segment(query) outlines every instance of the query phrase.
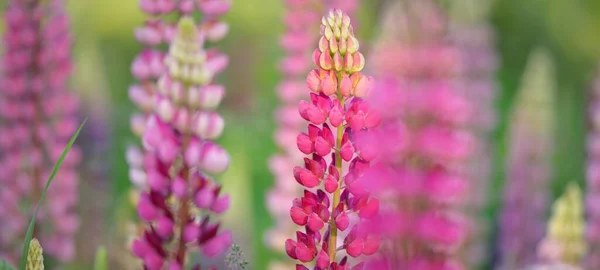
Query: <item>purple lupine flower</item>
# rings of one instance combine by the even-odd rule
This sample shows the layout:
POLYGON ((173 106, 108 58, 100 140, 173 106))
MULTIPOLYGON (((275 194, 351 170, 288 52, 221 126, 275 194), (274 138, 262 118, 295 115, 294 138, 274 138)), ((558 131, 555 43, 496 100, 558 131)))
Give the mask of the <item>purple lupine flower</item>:
POLYGON ((555 78, 553 64, 545 51, 539 49, 534 51, 531 55, 524 74, 517 99, 512 114, 510 136, 510 149, 502 209, 500 214, 499 243, 499 248, 501 259, 499 267, 503 269, 518 269, 534 263, 536 259, 536 248, 545 234, 545 219, 548 207, 549 186, 551 175, 551 168, 550 163, 553 147, 553 131, 554 85, 552 79, 555 78))
MULTIPOLYGON (((302 189, 295 182, 289 173, 296 166, 303 164, 303 154, 297 151, 296 144, 297 134, 302 131, 304 122, 298 113, 297 104, 305 96, 307 88, 306 83, 306 75, 311 69, 311 54, 318 39, 319 14, 323 12, 325 7, 333 8, 337 7, 351 14, 356 10, 357 4, 356 0, 332 1, 315 0, 309 1, 286 0, 287 11, 284 19, 286 30, 281 39, 280 43, 286 54, 280 63, 279 67, 283 74, 283 81, 278 85, 277 90, 282 105, 276 112, 276 120, 280 124, 275 134, 275 141, 282 151, 270 158, 269 165, 270 169, 275 177, 275 186, 268 192, 266 204, 276 221, 275 227, 270 229, 265 236, 266 243, 273 249, 280 252, 285 252, 285 240, 296 231, 297 227, 289 218, 289 204, 293 199, 302 195, 302 189)), ((269 267, 274 270, 294 266, 273 262, 269 267)))
POLYGON ((208 257, 218 256, 228 249, 232 240, 231 232, 219 230, 220 223, 208 218, 215 214, 221 214, 229 208, 229 196, 221 193, 221 186, 208 176, 224 172, 229 165, 229 156, 226 151, 212 141, 220 136, 223 130, 224 121, 214 110, 216 104, 210 100, 203 98, 207 92, 212 92, 214 76, 220 69, 207 61, 209 52, 204 51, 202 39, 206 33, 204 29, 199 31, 191 17, 184 17, 180 22, 168 54, 165 58, 165 66, 167 70, 158 81, 153 113, 149 117, 143 137, 143 143, 146 154, 142 164, 147 177, 147 186, 142 192, 137 208, 139 216, 146 224, 146 229, 141 237, 133 242, 132 252, 142 260, 146 269, 185 269, 186 259, 192 247, 200 247, 203 254, 208 257))
POLYGON ((598 255, 600 251, 600 210, 599 206, 600 198, 600 101, 600 77, 597 77, 593 84, 590 92, 591 98, 591 102, 589 105, 589 118, 590 128, 587 140, 588 157, 587 166, 587 183, 585 201, 587 218, 586 237, 589 245, 589 249, 584 264, 588 269, 600 268, 600 255, 598 255))
POLYGON ((484 212, 489 202, 488 196, 491 181, 492 157, 492 150, 490 138, 496 125, 495 105, 496 85, 495 74, 498 60, 494 50, 494 33, 492 28, 486 20, 486 7, 489 1, 454 1, 453 8, 459 12, 453 13, 450 37, 457 46, 461 64, 456 79, 456 88, 473 106, 473 116, 470 126, 476 136, 472 158, 467 165, 467 172, 471 181, 471 191, 465 209, 472 218, 474 223, 466 245, 466 261, 470 268, 477 268, 486 262, 489 257, 488 239, 490 238, 490 221, 484 217, 484 212), (465 12, 468 8, 470 12, 465 12))
MULTIPOLYGON (((71 50, 71 39, 69 27, 69 17, 64 10, 64 4, 59 0, 54 0, 45 2, 14 0, 9 2, 4 16, 7 26, 5 38, 6 51, 3 60, 3 72, 0 83, 3 92, 0 96, 0 115, 2 119, 0 130, 0 181, 2 188, 0 192, 0 251, 4 253, 0 257, 12 260, 19 257, 23 237, 33 211, 32 207, 39 199, 43 188, 53 166, 61 154, 64 147, 79 125, 76 115, 78 108, 78 101, 67 89, 67 83, 72 67, 70 56, 71 50)), ((46 208, 41 209, 34 234, 47 249, 47 254, 62 262, 71 261, 75 255, 74 235, 79 228, 79 220, 75 210, 78 200, 78 173, 76 169, 81 161, 81 150, 76 146, 71 149, 47 194, 46 208)))
POLYGON ((472 155, 474 139, 469 128, 473 107, 453 83, 456 70, 461 61, 453 44, 446 42, 442 34, 447 23, 432 1, 398 1, 385 8, 382 31, 370 55, 375 59, 373 71, 379 83, 370 101, 382 112, 382 126, 372 136, 357 140, 374 148, 377 154, 374 164, 362 177, 374 187, 373 195, 381 199, 380 217, 369 227, 380 234, 382 241, 381 256, 368 264, 369 269, 466 269, 460 255, 470 228, 470 223, 462 208, 469 190, 470 180, 464 168, 472 155))

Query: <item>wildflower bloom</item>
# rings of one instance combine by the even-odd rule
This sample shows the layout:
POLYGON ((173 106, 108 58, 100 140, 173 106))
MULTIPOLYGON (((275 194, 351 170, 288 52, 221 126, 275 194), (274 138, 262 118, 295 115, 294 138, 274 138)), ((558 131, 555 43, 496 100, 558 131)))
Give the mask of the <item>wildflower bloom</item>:
POLYGON ((597 77, 592 86, 591 93, 591 101, 589 109, 589 115, 590 129, 587 140, 588 157, 587 166, 587 182, 585 200, 587 219, 586 234, 586 238, 589 244, 589 250, 585 262, 585 266, 591 269, 600 268, 600 256, 596 255, 600 250, 600 209, 598 207, 600 200, 600 101, 600 77, 597 77))
POLYGON ((514 109, 512 113, 510 135, 510 148, 502 209, 500 214, 499 235, 499 248, 501 259, 500 265, 506 269, 517 269, 534 263, 536 258, 535 250, 544 235, 545 219, 549 193, 548 187, 551 176, 550 160, 552 152, 553 112, 554 104, 552 79, 554 78, 554 68, 550 58, 544 51, 538 49, 533 52, 527 65, 514 109))
MULTIPOLYGON (((136 28, 134 34, 137 41, 144 46, 142 50, 133 61, 131 67, 131 72, 138 82, 130 87, 128 91, 130 98, 140 111, 132 116, 130 125, 134 134, 141 137, 146 129, 148 117, 154 110, 154 103, 158 89, 157 80, 165 73, 167 69, 164 63, 165 53, 158 48, 163 45, 171 44, 174 38, 175 30, 175 23, 170 22, 169 17, 175 17, 176 21, 181 17, 199 12, 203 15, 202 20, 197 26, 197 31, 202 32, 203 39, 213 42, 219 41, 225 37, 228 31, 228 25, 219 19, 230 10, 231 4, 229 0, 184 0, 180 1, 166 0, 140 0, 139 5, 142 11, 149 16, 143 26, 136 28)), ((139 165, 143 159, 143 151, 132 146, 128 150, 128 162, 130 166, 130 180, 138 187, 147 185, 147 176, 139 165)), ((224 88, 220 85, 214 84, 205 91, 198 92, 199 96, 197 100, 207 106, 212 107, 217 107, 224 94, 224 88)), ((211 66, 215 76, 224 70, 228 62, 228 57, 216 48, 211 48, 207 53, 207 66, 211 66)))
MULTIPOLYGON (((366 186, 358 179, 369 165, 368 148, 357 148, 353 143, 353 136, 367 132, 379 124, 379 114, 363 99, 371 91, 373 79, 360 73, 366 63, 364 57, 358 50, 360 45, 354 35, 349 16, 340 10, 335 8, 322 18, 319 46, 313 53, 313 60, 317 68, 310 72, 307 78, 307 83, 310 90, 310 101, 301 101, 298 106, 301 117, 309 123, 307 132, 297 135, 297 148, 308 157, 304 158, 304 166, 296 166, 293 171, 294 179, 305 188, 303 196, 294 200, 289 212, 294 223, 304 227, 305 231, 297 231, 295 239, 288 239, 285 245, 288 256, 301 262, 296 269, 309 269, 304 265, 316 259, 317 269, 346 269, 351 267, 347 257, 336 258, 337 250, 343 250, 352 257, 375 254, 379 246, 379 238, 369 233, 361 223, 351 224, 352 220, 373 218, 378 212, 379 200, 370 197, 366 186), (339 230, 348 232, 341 247, 337 246, 337 238, 339 230), (342 163, 350 163, 345 174, 342 163)), ((364 264, 360 263, 355 266, 360 268, 364 264)))
POLYGON ((180 22, 175 36, 165 60, 167 72, 159 79, 153 114, 149 118, 147 127, 143 137, 143 143, 146 154, 143 165, 148 178, 148 186, 141 194, 137 208, 139 217, 148 224, 142 236, 133 242, 132 249, 133 253, 142 260, 146 269, 184 269, 189 248, 200 247, 204 255, 210 257, 218 256, 228 249, 232 240, 230 231, 221 231, 219 222, 212 221, 209 216, 222 213, 229 208, 229 196, 220 192, 221 188, 208 174, 217 174, 226 170, 229 163, 229 155, 222 148, 211 141, 219 137, 223 130, 224 121, 214 110, 214 104, 203 103, 200 95, 210 87, 215 71, 213 66, 208 65, 206 52, 198 41, 202 38, 203 32, 197 30, 192 18, 184 17, 180 22))
MULTIPOLYGON (((71 46, 71 39, 69 27, 69 18, 64 9, 64 4, 59 0, 39 2, 33 1, 11 0, 8 5, 4 16, 7 27, 4 40, 6 49, 3 59, 3 73, 0 79, 0 114, 2 124, 0 130, 0 204, 0 257, 12 261, 20 257, 21 246, 34 205, 39 199, 46 180, 68 141, 79 125, 76 115, 78 108, 78 100, 68 92, 67 82, 73 66, 70 58, 71 46)), ((38 213, 35 235, 48 249, 48 254, 61 263, 72 260, 75 255, 74 235, 79 228, 79 219, 75 211, 78 200, 78 174, 76 169, 81 161, 81 150, 75 145, 66 157, 46 197, 45 207, 38 213)))
POLYGON ((371 145, 378 153, 373 165, 363 174, 363 181, 370 183, 373 195, 381 200, 379 219, 371 224, 370 229, 381 235, 382 245, 381 256, 368 262, 369 269, 464 269, 459 255, 469 232, 469 221, 462 208, 469 189, 469 178, 464 169, 472 154, 474 138, 468 125, 471 118, 472 106, 454 85, 455 70, 460 60, 453 45, 444 41, 441 35, 445 22, 431 1, 412 1, 408 3, 398 1, 390 4, 385 10, 381 35, 376 41, 371 56, 375 60, 373 72, 378 82, 377 91, 368 101, 382 111, 381 128, 376 132, 357 140, 358 144, 371 145))
POLYGON ((466 169, 471 181, 470 194, 465 209, 468 215, 472 217, 473 225, 467 241, 465 253, 470 255, 464 257, 471 269, 480 267, 488 261, 489 257, 490 222, 484 215, 489 202, 489 190, 491 181, 492 157, 492 145, 490 139, 496 125, 496 112, 494 104, 497 89, 495 75, 498 59, 494 49, 494 33, 493 29, 487 20, 489 1, 464 1, 453 1, 451 16, 452 21, 449 34, 458 49, 458 55, 460 61, 454 87, 473 107, 472 116, 468 125, 477 138, 474 142, 472 158, 468 162, 466 169))
MULTIPOLYGON (((294 167, 303 163, 303 154, 297 151, 296 144, 296 134, 304 129, 304 120, 298 115, 297 104, 306 95, 306 74, 312 69, 311 62, 311 55, 314 43, 318 42, 318 19, 323 9, 327 7, 331 8, 338 7, 351 15, 356 9, 358 1, 325 1, 321 0, 303 1, 290 0, 285 2, 287 9, 284 21, 286 29, 280 40, 280 44, 284 51, 285 55, 279 66, 284 78, 277 88, 277 92, 282 104, 277 110, 275 117, 279 126, 275 133, 275 141, 282 151, 272 156, 269 162, 269 167, 275 178, 275 186, 268 192, 266 204, 276 222, 274 227, 269 229, 265 235, 265 241, 272 249, 284 253, 285 249, 284 243, 286 238, 296 230, 296 226, 289 218, 289 212, 288 205, 294 198, 302 195, 302 188, 295 184, 293 178, 289 173, 294 167)), ((287 268, 291 266, 279 266, 274 262, 269 265, 271 269, 287 268)))

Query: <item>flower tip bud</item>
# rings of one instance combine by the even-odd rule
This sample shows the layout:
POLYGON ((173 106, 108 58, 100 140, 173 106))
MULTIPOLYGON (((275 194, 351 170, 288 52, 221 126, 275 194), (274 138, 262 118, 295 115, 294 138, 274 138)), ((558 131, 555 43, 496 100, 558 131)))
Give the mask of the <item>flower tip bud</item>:
POLYGON ((194 42, 198 39, 197 35, 197 31, 193 18, 187 16, 180 19, 180 20, 178 24, 178 33, 182 39, 187 40, 194 42))

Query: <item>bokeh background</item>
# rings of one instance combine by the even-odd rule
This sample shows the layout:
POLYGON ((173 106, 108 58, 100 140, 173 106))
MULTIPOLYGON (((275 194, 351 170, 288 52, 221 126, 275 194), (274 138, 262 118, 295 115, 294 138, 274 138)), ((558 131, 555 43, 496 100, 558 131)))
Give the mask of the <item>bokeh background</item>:
MULTIPOLYGON (((69 0, 67 5, 73 21, 76 70, 73 79, 74 89, 81 94, 84 104, 84 116, 89 118, 81 142, 92 161, 87 163, 83 177, 80 211, 85 218, 81 238, 79 261, 71 268, 82 269, 91 263, 96 245, 108 246, 112 258, 118 257, 119 236, 126 230, 122 221, 136 214, 129 204, 129 192, 128 168, 123 155, 127 146, 139 143, 129 129, 129 118, 136 108, 128 98, 127 89, 134 81, 130 72, 130 64, 141 47, 133 38, 133 29, 142 23, 143 17, 135 0, 69 0)), ((498 208, 505 169, 508 118, 528 56, 534 47, 542 46, 547 48, 556 64, 556 93, 555 122, 556 154, 554 158, 552 189, 556 197, 568 181, 574 180, 583 184, 585 159, 586 107, 589 88, 600 59, 600 0, 491 0, 490 18, 497 35, 496 44, 500 60, 497 78, 500 88, 496 104, 499 120, 492 137, 494 152, 493 188, 489 190, 488 196, 492 202, 487 218, 495 219, 498 208)), ((263 243, 263 233, 273 222, 265 207, 265 193, 274 181, 267 167, 267 158, 277 150, 272 140, 275 127, 273 113, 278 104, 274 88, 281 77, 276 64, 282 55, 278 39, 283 30, 282 20, 284 8, 281 0, 232 0, 233 8, 225 19, 230 25, 230 34, 219 44, 222 50, 230 56, 230 65, 219 79, 227 88, 226 100, 220 110, 224 115, 227 123, 224 137, 219 140, 232 155, 231 169, 221 177, 225 190, 233 195, 232 208, 226 215, 225 226, 233 230, 236 243, 242 247, 252 269, 264 269, 270 258, 277 255, 269 251, 263 243)), ((362 0, 358 19, 358 34, 367 51, 369 42, 377 32, 383 0, 362 0)), ((453 6, 452 0, 439 1, 444 10, 453 6)))

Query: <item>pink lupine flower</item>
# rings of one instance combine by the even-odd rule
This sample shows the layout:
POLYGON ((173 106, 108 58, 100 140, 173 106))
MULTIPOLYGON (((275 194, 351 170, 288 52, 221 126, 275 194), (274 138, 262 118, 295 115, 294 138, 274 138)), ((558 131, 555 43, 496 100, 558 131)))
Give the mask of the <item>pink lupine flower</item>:
POLYGON ((555 108, 554 88, 555 69, 551 59, 543 49, 537 49, 532 52, 526 68, 512 114, 510 133, 510 148, 507 166, 507 178, 505 182, 502 210, 499 215, 499 238, 500 266, 509 269, 521 268, 536 262, 536 248, 545 235, 546 214, 548 209, 549 187, 552 172, 551 159, 553 148, 553 108, 555 108))
MULTIPOLYGON (((307 136, 308 141, 297 142, 298 133, 302 130, 305 123, 302 117, 298 115, 298 102, 305 97, 306 89, 306 75, 312 67, 311 58, 314 43, 318 41, 318 17, 325 7, 331 8, 345 6, 341 9, 351 14, 356 8, 356 1, 327 1, 317 0, 307 1, 289 0, 285 2, 287 9, 285 19, 286 31, 280 39, 280 44, 286 55, 281 61, 280 66, 284 78, 277 88, 278 95, 283 104, 276 112, 276 119, 280 126, 275 133, 275 141, 282 151, 271 158, 268 165, 275 178, 275 186, 269 192, 267 196, 267 206, 276 220, 276 225, 265 233, 265 240, 272 249, 283 252, 285 239, 296 230, 296 226, 289 218, 289 210, 288 206, 291 201, 302 194, 301 187, 296 184, 289 172, 293 170, 295 166, 303 164, 303 153, 297 151, 296 143, 303 143, 303 152, 309 152, 314 145, 307 136)), ((318 109, 307 102, 311 117, 327 118, 318 109)), ((334 127, 338 127, 344 118, 338 105, 333 109, 338 111, 334 127)), ((330 150, 334 143, 320 144, 319 148, 320 152, 330 150)), ((330 190, 337 188, 337 179, 333 179, 328 186, 330 190)), ((316 77, 312 86, 309 82, 310 87, 319 87, 320 79, 316 77)), ((271 267, 279 267, 282 265, 274 262, 271 267)))
POLYGON ((441 37, 441 29, 445 26, 439 12, 431 1, 397 1, 386 8, 381 36, 375 44, 370 59, 374 59, 374 74, 378 79, 377 90, 367 101, 382 112, 378 120, 382 126, 367 136, 355 137, 355 146, 358 152, 372 159, 373 164, 355 183, 370 186, 372 195, 379 199, 380 215, 366 227, 373 233, 379 236, 384 247, 379 256, 367 262, 368 269, 465 269, 464 263, 459 260, 459 255, 470 232, 470 223, 461 208, 470 190, 469 176, 462 169, 473 153, 474 138, 468 128, 471 120, 472 104, 456 90, 452 82, 456 65, 460 59, 456 57, 455 48, 441 37), (364 150, 360 149, 361 145, 369 146, 364 150))
POLYGON ((456 1, 452 10, 462 10, 469 8, 474 11, 467 14, 460 12, 452 13, 452 23, 449 34, 459 49, 458 54, 461 60, 456 81, 456 87, 473 107, 473 113, 469 125, 478 138, 474 143, 473 155, 466 169, 472 180, 471 185, 472 195, 468 197, 469 201, 466 205, 467 213, 473 217, 474 221, 465 252, 469 254, 467 261, 470 268, 481 267, 489 258, 490 221, 482 217, 489 203, 488 197, 491 180, 492 159, 490 137, 496 125, 495 105, 496 87, 495 72, 498 65, 498 58, 494 51, 494 32, 487 19, 486 5, 490 4, 483 0, 476 3, 464 1, 456 1))
MULTIPOLYGON (((226 23, 220 21, 220 17, 230 9, 231 3, 227 0, 185 0, 181 1, 169 0, 140 0, 139 5, 142 11, 149 15, 143 26, 136 28, 134 34, 137 41, 145 47, 136 57, 132 63, 131 68, 132 75, 139 81, 128 89, 130 99, 141 111, 131 117, 131 127, 134 134, 141 137, 145 130, 149 116, 154 110, 158 91, 163 87, 177 88, 173 100, 189 99, 192 106, 210 110, 215 108, 219 105, 224 93, 223 86, 212 83, 201 88, 196 87, 189 90, 187 96, 183 97, 183 88, 179 85, 171 86, 170 78, 166 78, 159 84, 158 79, 166 72, 167 68, 164 63, 165 53, 159 49, 160 45, 172 43, 175 32, 175 24, 169 21, 168 17, 173 14, 177 18, 192 14, 196 11, 200 11, 204 16, 201 23, 197 25, 198 31, 203 33, 198 35, 198 42, 203 42, 204 38, 212 42, 220 41, 227 34, 228 28, 226 23)), ((213 48, 206 51, 207 57, 206 67, 212 71, 215 76, 226 67, 228 60, 227 56, 213 48)), ((135 174, 135 185, 138 186, 140 181, 146 181, 146 176, 138 171, 130 172, 130 175, 135 174)), ((170 102, 166 101, 159 104, 162 113, 167 114, 171 113, 168 109, 170 102)), ((140 167, 130 163, 130 170, 140 167)), ((179 122, 185 122, 182 115, 179 122)))
MULTIPOLYGON (((54 0, 42 3, 14 0, 9 2, 4 16, 7 26, 5 41, 6 49, 2 64, 2 73, 0 84, 3 93, 0 97, 1 136, 0 143, 0 218, 0 249, 7 254, 5 259, 13 260, 19 257, 22 242, 32 208, 37 201, 53 166, 70 138, 77 128, 79 121, 75 115, 78 109, 78 100, 68 92, 67 80, 72 68, 70 56, 71 48, 69 18, 64 9, 64 4, 59 0, 54 0)), ((78 174, 76 170, 81 160, 81 150, 76 146, 71 149, 47 195, 46 208, 39 212, 35 235, 44 246, 48 255, 61 262, 71 261, 75 255, 75 246, 74 235, 78 230, 79 222, 75 209, 78 201, 78 174)))
POLYGON ((586 239, 589 245, 589 249, 585 261, 585 266, 591 269, 600 267, 600 256, 597 255, 600 248, 600 166, 600 102, 598 102, 600 95, 600 80, 597 76, 590 91, 591 101, 589 108, 589 121, 591 128, 589 131, 587 141, 588 154, 587 167, 587 182, 585 200, 587 218, 586 235, 586 239))
MULTIPOLYGON (((146 181, 140 185, 143 189, 137 208, 139 216, 146 224, 146 229, 141 237, 135 240, 132 245, 132 252, 142 260, 146 269, 184 269, 190 247, 198 247, 206 257, 214 257, 220 255, 231 245, 232 239, 230 232, 219 230, 220 222, 209 219, 209 215, 222 214, 229 206, 229 196, 221 193, 221 187, 208 175, 221 173, 227 169, 229 162, 229 156, 220 146, 210 141, 215 139, 222 133, 223 119, 213 111, 208 111, 189 96, 202 100, 204 95, 214 95, 210 87, 215 72, 206 66, 207 54, 198 41, 204 30, 199 31, 190 16, 181 19, 169 52, 165 57, 166 71, 159 80, 153 113, 149 117, 143 137, 145 156, 135 150, 130 150, 127 155, 136 165, 132 170, 139 171, 142 166, 146 176, 146 181), (202 90, 209 90, 209 93, 189 93, 202 90)), ((212 102, 209 109, 214 109, 212 102)))
MULTIPOLYGON (((296 269, 308 269, 304 264, 316 259, 317 269, 350 269, 350 263, 347 256, 337 257, 338 250, 343 250, 352 257, 374 254, 379 246, 379 238, 366 231, 361 223, 350 224, 350 215, 353 219, 368 220, 376 216, 379 208, 379 200, 370 197, 365 185, 361 185, 357 180, 369 166, 369 162, 363 159, 353 151, 342 156, 342 145, 352 145, 351 135, 376 127, 379 122, 378 112, 368 106, 367 102, 356 96, 356 90, 361 88, 360 93, 369 93, 371 84, 360 85, 360 81, 368 81, 372 79, 360 73, 364 65, 364 58, 358 50, 358 42, 354 36, 349 16, 340 10, 334 9, 321 19, 321 36, 318 49, 313 52, 313 60, 317 68, 309 73, 307 80, 310 90, 310 101, 301 101, 298 106, 300 116, 309 123, 307 132, 299 134, 297 138, 298 149, 309 157, 304 158, 304 166, 296 166, 293 170, 294 179, 305 188, 302 197, 294 199, 290 212, 291 219, 296 225, 305 227, 306 233, 297 230, 295 239, 288 239, 285 244, 286 252, 290 258, 300 261, 296 269), (348 88, 342 92, 340 78, 351 76, 355 82, 343 86, 348 88), (338 234, 344 230, 347 234, 338 248, 338 234), (333 122, 328 118, 332 111, 335 116, 333 122), (342 166, 345 162, 349 162, 348 167, 342 166), (353 59, 347 61, 341 59, 353 59)), ((361 269, 363 264, 358 262, 353 269, 361 269)))

